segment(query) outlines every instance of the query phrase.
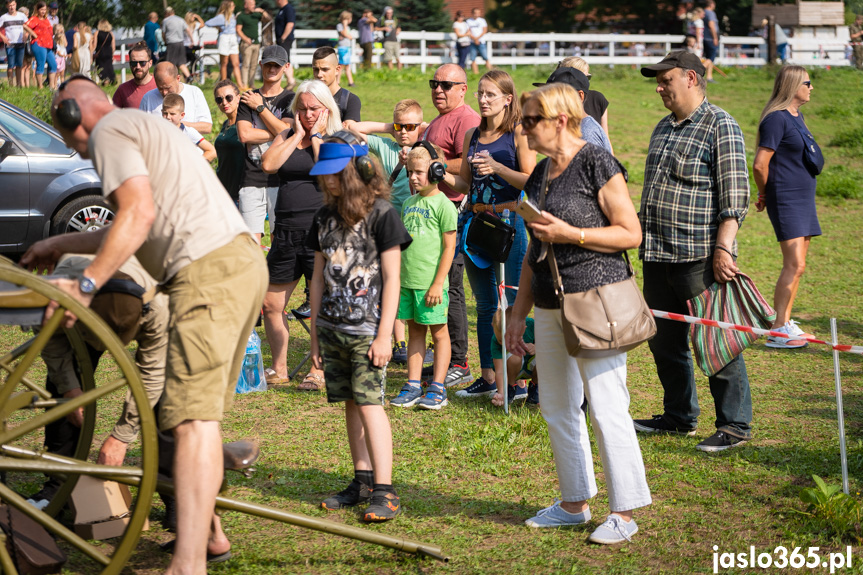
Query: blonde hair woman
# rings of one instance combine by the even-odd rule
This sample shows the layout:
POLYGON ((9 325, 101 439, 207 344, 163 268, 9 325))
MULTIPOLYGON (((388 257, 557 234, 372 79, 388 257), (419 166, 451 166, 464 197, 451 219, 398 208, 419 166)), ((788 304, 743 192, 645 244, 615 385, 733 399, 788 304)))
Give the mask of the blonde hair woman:
POLYGON ((610 544, 628 541, 638 530, 632 511, 652 503, 641 454, 629 410, 629 395, 626 384, 626 352, 616 351, 573 357, 568 354, 563 335, 560 310, 548 259, 555 257, 565 293, 582 292, 627 279, 629 274, 623 251, 638 247, 642 238, 641 227, 628 192, 624 167, 611 155, 599 147, 586 145, 579 131, 584 112, 576 91, 564 83, 548 84, 522 96, 522 123, 530 148, 548 157, 539 163, 523 188, 531 202, 544 208, 540 216, 527 225, 532 239, 522 267, 519 288, 506 334, 506 349, 519 356, 529 352, 523 338, 527 316, 535 304, 535 347, 538 373, 543 377, 539 390, 542 413, 547 425, 562 494, 561 499, 525 522, 532 528, 552 528, 583 524, 592 519, 588 501, 597 494, 589 436, 582 404, 587 397, 607 486, 610 515, 588 538, 595 543, 610 544), (543 246, 553 244, 553 253, 545 255, 543 246))
MULTIPOLYGON (((813 89, 808 72, 801 66, 783 66, 777 75, 771 97, 762 113, 757 134, 758 145, 753 166, 754 177, 759 194, 756 206, 758 213, 766 209, 781 249, 784 262, 774 291, 774 306, 777 313, 772 329, 793 336, 808 336, 791 318, 791 311, 805 266, 811 237, 822 235, 815 206, 816 175, 809 170, 804 161, 804 148, 815 142, 806 125, 800 107, 808 102, 813 89)), ((766 346, 785 349, 807 346, 806 340, 769 337, 766 346)))
POLYGON ((98 22, 97 29, 97 33, 95 37, 94 64, 99 71, 100 80, 103 85, 113 84, 117 81, 113 65, 113 55, 116 49, 115 40, 114 36, 112 32, 112 27, 108 20, 102 19, 98 22))
POLYGON ((72 72, 90 76, 92 61, 91 57, 92 53, 92 36, 88 25, 83 21, 78 23, 75 34, 73 38, 73 48, 77 54, 78 64, 78 68, 72 72))
POLYGON ((220 80, 228 79, 227 66, 229 59, 233 68, 235 79, 241 91, 245 91, 249 88, 243 83, 239 58, 239 45, 236 32, 236 26, 235 5, 233 0, 224 0, 220 5, 217 15, 206 22, 206 26, 214 27, 220 30, 218 41, 218 51, 220 59, 220 80))
MULTIPOLYGON (((311 80, 300 83, 291 105, 295 126, 279 134, 261 158, 261 168, 268 173, 279 173, 280 184, 275 209, 276 222, 271 222, 272 247, 267 257, 270 282, 263 306, 264 324, 273 362, 267 372, 269 382, 279 383, 287 381, 287 355, 289 332, 284 311, 301 277, 305 276, 308 284, 314 268, 314 251, 306 247, 306 238, 315 214, 323 205, 323 196, 319 188, 318 179, 310 174, 324 137, 341 130, 341 120, 338 107, 328 87, 322 81, 311 80)), ((322 370, 313 367, 298 389, 309 391, 323 390, 325 382, 322 370)))
MULTIPOLYGON (((608 109, 609 103, 606 97, 600 92, 595 90, 590 89, 585 92, 585 97, 583 103, 584 112, 592 117, 600 124, 607 136, 609 136, 608 117, 608 109)), ((582 72, 589 78, 591 78, 589 64, 583 59, 576 56, 564 58, 558 65, 558 68, 565 67, 573 68, 582 72)))

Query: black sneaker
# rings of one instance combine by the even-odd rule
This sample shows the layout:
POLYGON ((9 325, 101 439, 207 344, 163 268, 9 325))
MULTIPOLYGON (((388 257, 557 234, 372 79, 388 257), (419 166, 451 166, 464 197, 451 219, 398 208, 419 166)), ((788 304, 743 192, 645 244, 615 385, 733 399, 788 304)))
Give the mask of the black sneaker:
POLYGON ((456 397, 474 397, 492 396, 496 393, 497 389, 495 384, 489 382, 481 376, 475 380, 474 383, 465 389, 456 392, 456 397))
MULTIPOLYGON (((443 384, 448 388, 465 383, 470 382, 472 378, 470 370, 467 364, 463 365, 453 364, 448 369, 443 384)), ((421 378, 425 381, 431 382, 434 375, 434 365, 423 367, 421 378)))
POLYGON ((378 494, 378 492, 373 492, 371 497, 370 504, 366 509, 363 517, 366 522, 381 522, 393 519, 399 515, 401 511, 399 496, 391 492, 385 492, 378 494))
POLYGON ((305 302, 295 309, 298 314, 304 318, 311 318, 311 312, 310 303, 308 299, 306 299, 305 302))
POLYGON ((733 447, 737 447, 744 444, 749 440, 733 436, 721 431, 717 431, 713 435, 699 443, 695 448, 705 452, 719 452, 733 447))
POLYGON ((348 507, 352 507, 370 500, 372 495, 372 491, 370 487, 354 479, 347 488, 333 496, 328 498, 321 503, 322 508, 328 510, 338 510, 348 507))
POLYGON ((391 361, 394 363, 403 365, 407 363, 407 354, 406 343, 403 341, 397 343, 393 348, 392 356, 391 361))
MULTIPOLYGON (((425 365, 432 364, 434 363, 434 351, 433 344, 429 343, 424 356, 423 364, 425 365)), ((430 372, 429 376, 430 378, 432 374, 430 372)), ((434 366, 432 365, 432 370, 434 366)))
POLYGON ((651 419, 637 419, 633 421, 636 431, 646 433, 660 433, 675 434, 689 436, 693 436, 697 433, 695 429, 681 428, 675 426, 667 421, 663 415, 653 415, 651 419))
POLYGON ((536 383, 530 382, 527 389, 528 394, 527 401, 528 404, 537 405, 539 404, 538 387, 536 383))

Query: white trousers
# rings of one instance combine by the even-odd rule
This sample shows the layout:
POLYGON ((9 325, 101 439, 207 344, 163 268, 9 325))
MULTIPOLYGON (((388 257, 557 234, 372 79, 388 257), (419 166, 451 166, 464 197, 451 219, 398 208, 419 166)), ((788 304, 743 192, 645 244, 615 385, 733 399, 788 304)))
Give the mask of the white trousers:
POLYGON ((597 494, 591 449, 585 416, 581 409, 584 397, 588 398, 591 423, 594 430, 607 484, 611 512, 625 511, 649 505, 651 500, 640 449, 629 411, 630 398, 626 384, 626 353, 612 352, 598 354, 594 357, 571 357, 567 352, 561 327, 560 310, 535 309, 535 325, 537 370, 540 381, 539 394, 542 414, 547 423, 563 500, 569 502, 588 500, 597 494))

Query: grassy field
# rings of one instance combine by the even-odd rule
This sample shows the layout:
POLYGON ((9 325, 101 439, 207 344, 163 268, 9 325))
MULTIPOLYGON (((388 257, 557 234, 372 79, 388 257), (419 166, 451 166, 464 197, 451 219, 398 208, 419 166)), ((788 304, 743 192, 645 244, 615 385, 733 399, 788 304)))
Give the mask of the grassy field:
MULTIPOLYGON (((229 512, 224 521, 235 552, 231 562, 209 568, 211 573, 602 573, 712 573, 714 546, 721 552, 772 552, 775 547, 819 547, 822 554, 860 543, 860 526, 840 537, 806 516, 799 495, 815 473, 835 485, 841 481, 831 352, 822 345, 794 351, 770 350, 759 341, 745 352, 754 403, 753 440, 743 447, 713 456, 698 452, 693 447, 713 432, 713 410, 705 377, 698 377, 702 414, 697 437, 639 437, 654 503, 636 514, 640 530, 631 544, 608 548, 587 544, 587 536, 607 512, 607 496, 601 464, 595 456, 599 493, 592 503, 594 520, 582 529, 538 532, 524 527, 523 521, 560 494, 544 421, 539 410, 517 405, 508 416, 485 401, 454 400, 440 413, 390 409, 395 449, 394 481, 405 509, 397 521, 367 529, 441 545, 452 560, 446 565, 339 538, 229 512)), ((839 318, 840 343, 863 343, 863 263, 859 235, 863 204, 858 199, 863 191, 861 75, 851 70, 811 71, 815 93, 804 110, 808 125, 824 149, 828 167, 818 186, 829 191, 817 204, 824 235, 814 240, 793 315, 807 331, 829 340, 829 317, 839 318)), ((303 393, 291 387, 238 397, 223 426, 228 439, 253 438, 261 442, 263 456, 253 479, 230 475, 231 494, 288 510, 360 526, 356 511, 326 513, 319 509, 321 499, 345 486, 352 475, 341 407, 328 405, 323 395, 303 393)), ((593 86, 608 96, 612 143, 630 172, 633 201, 638 204, 645 155, 652 126, 666 113, 652 83, 631 68, 593 69, 593 86)), ((771 89, 773 71, 733 70, 709 88, 710 100, 731 112, 744 130, 751 159, 757 120, 771 89)), ((357 75, 356 93, 363 99, 363 118, 386 120, 396 99, 412 97, 427 105, 426 120, 433 116, 426 79, 417 69, 397 74, 384 71, 357 75)), ((781 265, 780 253, 768 218, 752 210, 740 232, 740 268, 754 279, 769 300, 781 265)), ((863 475, 863 361, 859 355, 843 354, 840 361, 843 382, 851 493, 859 501, 863 475)), ((661 413, 661 389, 646 345, 629 353, 629 380, 633 417, 661 413)), ((129 565, 130 573, 158 573, 167 563, 156 544, 173 538, 154 521, 129 565)), ((293 323, 288 365, 294 366, 308 349, 308 336, 293 323)), ((514 76, 520 91, 545 78, 549 69, 520 68, 514 76)), ((387 395, 394 396, 407 378, 403 368, 390 366, 387 395)), ((93 566, 76 556, 67 565, 68 573, 91 573, 93 566)), ((471 367, 479 371, 475 340, 471 350, 471 367)), ((100 425, 99 444, 110 427, 106 417, 100 425)), ((850 572, 863 572, 857 556, 850 572)), ((11 99, 9 90, 0 89, 0 98, 11 99)), ((476 317, 470 294, 468 316, 476 317)), ((470 77, 469 93, 474 91, 477 77, 470 77)), ((15 336, 3 332, 4 347, 15 336)))

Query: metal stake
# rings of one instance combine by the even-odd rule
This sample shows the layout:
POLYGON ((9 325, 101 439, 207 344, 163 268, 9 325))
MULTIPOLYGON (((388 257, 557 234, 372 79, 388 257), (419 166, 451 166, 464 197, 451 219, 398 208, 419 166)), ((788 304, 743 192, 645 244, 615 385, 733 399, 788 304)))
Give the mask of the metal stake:
MULTIPOLYGON (((847 457, 844 423, 844 415, 839 358, 839 352, 834 347, 833 352, 833 359, 836 399, 838 420, 842 479, 843 492, 847 495, 849 494, 849 487, 847 457)), ((838 345, 838 339, 837 322, 835 318, 831 318, 830 322, 831 330, 831 341, 834 346, 838 345)))

